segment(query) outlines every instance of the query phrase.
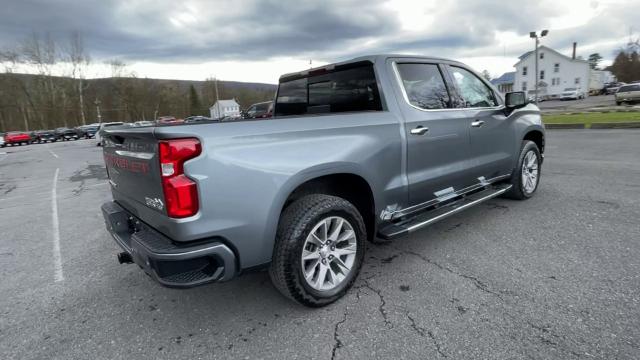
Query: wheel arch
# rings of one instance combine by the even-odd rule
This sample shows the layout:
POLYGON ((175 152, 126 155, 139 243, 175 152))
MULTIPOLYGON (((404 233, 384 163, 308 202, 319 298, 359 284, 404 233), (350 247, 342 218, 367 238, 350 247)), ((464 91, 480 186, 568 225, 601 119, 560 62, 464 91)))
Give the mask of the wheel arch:
POLYGON ((542 154, 544 153, 545 141, 545 137, 544 132, 539 129, 533 128, 535 129, 530 129, 526 131, 523 137, 522 141, 528 140, 533 141, 537 145, 540 152, 542 154))
POLYGON ((376 221, 376 208, 375 190, 371 183, 360 170, 349 167, 341 167, 321 171, 302 174, 294 178, 298 181, 293 181, 283 187, 275 208, 271 209, 275 219, 276 229, 282 213, 292 202, 306 195, 317 194, 323 194, 337 196, 343 198, 351 203, 357 208, 364 220, 367 232, 367 236, 370 240, 375 235, 376 221))

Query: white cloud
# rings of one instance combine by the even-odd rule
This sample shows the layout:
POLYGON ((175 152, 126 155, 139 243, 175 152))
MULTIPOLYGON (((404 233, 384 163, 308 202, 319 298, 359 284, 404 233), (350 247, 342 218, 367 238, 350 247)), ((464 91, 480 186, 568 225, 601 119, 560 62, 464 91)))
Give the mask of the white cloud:
POLYGON ((97 64, 91 73, 101 77, 109 74, 101 62, 113 58, 123 59, 138 76, 200 80, 213 76, 227 80, 276 82, 280 74, 306 69, 310 58, 317 65, 366 54, 386 52, 420 54, 452 58, 466 62, 478 70, 487 69, 494 77, 511 70, 519 55, 533 47, 533 42, 528 36, 529 31, 550 30, 549 35, 542 39, 542 43, 569 55, 573 41, 578 42, 578 53, 586 58, 590 53, 598 52, 610 63, 616 49, 623 45, 628 38, 630 26, 636 26, 640 10, 640 0, 565 0, 515 1, 489 0, 475 1, 453 0, 373 0, 366 2, 355 0, 296 1, 220 0, 214 3, 205 0, 165 1, 143 0, 118 0, 111 2, 88 0, 80 3, 70 0, 53 1, 20 2, 0 14, 0 47, 9 46, 33 31, 48 32, 61 37, 73 30, 80 30, 97 64))

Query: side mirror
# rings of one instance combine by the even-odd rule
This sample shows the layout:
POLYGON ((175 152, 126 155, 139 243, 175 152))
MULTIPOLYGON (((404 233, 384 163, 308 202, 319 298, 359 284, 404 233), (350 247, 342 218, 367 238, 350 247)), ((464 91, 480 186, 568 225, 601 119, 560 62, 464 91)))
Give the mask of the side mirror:
POLYGON ((506 94, 505 99, 505 107, 511 111, 526 106, 528 104, 525 92, 511 92, 506 94))

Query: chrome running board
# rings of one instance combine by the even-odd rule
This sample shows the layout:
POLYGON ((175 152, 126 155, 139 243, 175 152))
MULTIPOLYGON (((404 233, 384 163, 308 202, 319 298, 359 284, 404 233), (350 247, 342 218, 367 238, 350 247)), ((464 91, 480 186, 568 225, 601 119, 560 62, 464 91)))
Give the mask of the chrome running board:
POLYGON ((394 239, 405 235, 432 224, 480 203, 498 196, 506 192, 513 186, 509 184, 498 184, 500 185, 490 186, 483 190, 465 196, 446 204, 420 213, 414 216, 382 227, 378 232, 378 237, 387 240, 394 239))

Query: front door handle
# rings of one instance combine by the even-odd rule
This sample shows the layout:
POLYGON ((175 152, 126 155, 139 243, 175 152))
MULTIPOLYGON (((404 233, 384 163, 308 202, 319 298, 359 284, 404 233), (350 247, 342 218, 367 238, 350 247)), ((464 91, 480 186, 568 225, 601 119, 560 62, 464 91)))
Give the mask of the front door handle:
POLYGON ((473 127, 481 127, 485 122, 481 120, 477 120, 471 123, 472 128, 473 127))
POLYGON ((427 132, 429 131, 428 127, 418 126, 415 128, 410 130, 410 133, 414 135, 423 135, 427 132))

